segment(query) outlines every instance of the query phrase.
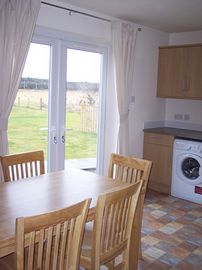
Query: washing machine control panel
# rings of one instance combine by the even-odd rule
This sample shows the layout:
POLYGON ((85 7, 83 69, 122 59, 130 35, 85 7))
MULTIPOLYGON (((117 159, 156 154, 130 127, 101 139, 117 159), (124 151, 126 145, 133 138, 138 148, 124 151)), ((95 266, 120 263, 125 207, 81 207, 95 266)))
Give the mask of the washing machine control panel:
POLYGON ((194 143, 196 142, 182 141, 175 141, 175 149, 186 151, 194 153, 202 153, 202 142, 198 142, 194 143))

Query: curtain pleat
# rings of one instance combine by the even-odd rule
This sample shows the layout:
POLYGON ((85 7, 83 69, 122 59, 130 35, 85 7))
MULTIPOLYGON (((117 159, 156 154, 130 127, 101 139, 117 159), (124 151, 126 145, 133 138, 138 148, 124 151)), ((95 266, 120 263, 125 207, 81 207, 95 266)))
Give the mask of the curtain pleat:
POLYGON ((1 0, 0 5, 0 63, 1 67, 0 78, 0 155, 4 155, 8 153, 8 141, 7 134, 8 120, 16 95, 26 59, 33 33, 39 11, 41 0, 1 0))
POLYGON ((119 128, 117 144, 118 148, 116 151, 124 155, 129 155, 129 110, 131 97, 134 86, 133 80, 134 76, 135 50, 136 38, 138 29, 135 25, 119 21, 112 23, 112 42, 113 62, 114 76, 115 86, 117 97, 119 117, 119 128))

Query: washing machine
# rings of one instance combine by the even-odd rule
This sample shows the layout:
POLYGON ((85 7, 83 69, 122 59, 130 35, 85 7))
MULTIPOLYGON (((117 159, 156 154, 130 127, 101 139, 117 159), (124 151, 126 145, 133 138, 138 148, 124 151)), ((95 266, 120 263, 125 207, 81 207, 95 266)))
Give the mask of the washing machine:
POLYGON ((171 195, 176 197, 197 203, 202 204, 202 142, 200 141, 187 140, 179 139, 174 140, 173 153, 173 159, 172 174, 171 195))

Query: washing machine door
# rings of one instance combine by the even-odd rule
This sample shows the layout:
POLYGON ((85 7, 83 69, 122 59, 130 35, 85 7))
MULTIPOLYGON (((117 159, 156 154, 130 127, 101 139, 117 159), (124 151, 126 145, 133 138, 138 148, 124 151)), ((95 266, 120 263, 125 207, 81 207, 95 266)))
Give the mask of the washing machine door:
POLYGON ((176 170, 178 177, 183 181, 188 184, 193 185, 201 184, 202 182, 202 158, 196 155, 190 154, 180 154, 177 159, 176 170))

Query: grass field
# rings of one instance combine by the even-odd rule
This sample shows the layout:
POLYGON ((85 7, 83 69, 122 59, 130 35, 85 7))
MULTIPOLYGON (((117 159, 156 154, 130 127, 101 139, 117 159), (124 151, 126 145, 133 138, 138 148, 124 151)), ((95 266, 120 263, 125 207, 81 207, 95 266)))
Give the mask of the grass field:
MULTIPOLYGON (((48 127, 48 113, 46 108, 42 110, 18 106, 14 106, 11 114, 9 120, 8 136, 9 144, 9 152, 12 153, 42 149, 47 156, 48 131, 43 129, 48 127)), ((92 132, 83 132, 79 131, 80 119, 80 112, 67 112, 66 127, 68 129, 66 132, 65 159, 89 158, 96 156, 96 146, 97 134, 92 132)))

